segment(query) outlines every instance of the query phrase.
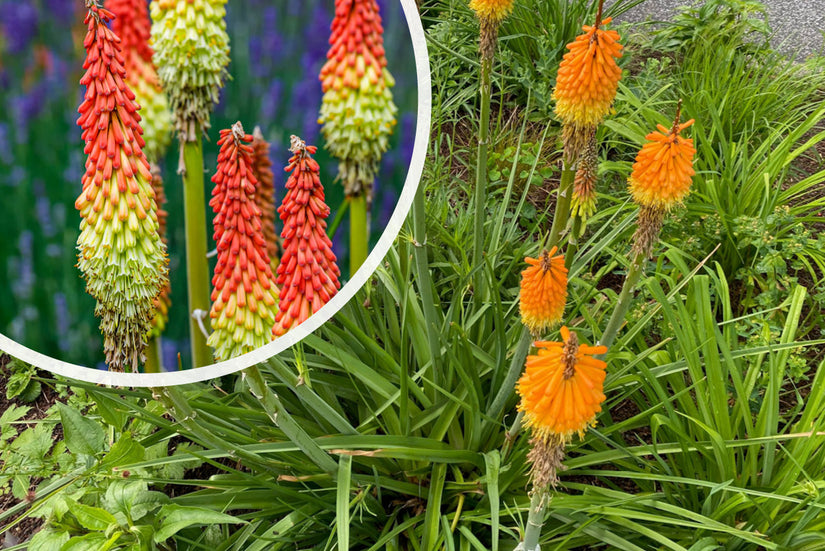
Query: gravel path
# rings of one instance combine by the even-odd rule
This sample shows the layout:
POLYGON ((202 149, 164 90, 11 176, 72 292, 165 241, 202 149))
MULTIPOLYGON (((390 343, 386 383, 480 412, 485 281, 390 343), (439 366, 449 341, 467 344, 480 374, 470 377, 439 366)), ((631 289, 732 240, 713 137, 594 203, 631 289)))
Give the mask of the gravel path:
MULTIPOLYGON (((816 52, 823 53, 823 33, 825 33, 825 0, 763 0, 769 13, 769 22, 774 32, 773 45, 789 55, 796 54, 803 58, 816 52)), ((691 2, 672 0, 646 0, 645 2, 624 14, 618 20, 625 21, 666 20, 678 13, 678 7, 691 4, 691 2)), ((607 4, 613 3, 609 0, 607 4)))

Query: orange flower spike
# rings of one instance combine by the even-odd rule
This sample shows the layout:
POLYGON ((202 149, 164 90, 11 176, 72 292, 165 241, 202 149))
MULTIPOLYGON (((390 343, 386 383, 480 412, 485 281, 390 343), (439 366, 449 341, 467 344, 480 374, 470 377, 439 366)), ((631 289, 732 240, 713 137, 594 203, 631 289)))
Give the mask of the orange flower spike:
POLYGON ((679 106, 674 124, 669 130, 662 125, 657 125, 658 131, 646 135, 647 142, 643 146, 637 156, 629 180, 629 188, 634 200, 640 205, 667 211, 683 201, 689 192, 693 176, 695 172, 692 165, 695 152, 692 139, 683 137, 679 134, 694 123, 693 119, 680 124, 680 108, 679 106))
POLYGON ((575 41, 567 45, 569 51, 565 54, 559 67, 556 86, 552 97, 556 102, 555 111, 563 123, 579 126, 589 126, 598 125, 610 111, 622 73, 616 62, 622 55, 623 46, 619 43, 620 37, 615 30, 603 30, 599 27, 610 23, 611 17, 601 20, 601 3, 595 26, 582 26, 584 34, 577 36, 575 41))
POLYGON ((526 263, 531 266, 522 271, 520 290, 519 306, 523 324, 535 335, 542 333, 562 320, 567 296, 567 271, 563 255, 554 256, 558 249, 554 247, 549 251, 544 251, 539 259, 525 258, 526 263))
POLYGON ((561 331, 563 342, 538 341, 533 344, 539 348, 537 355, 528 356, 525 371, 517 384, 517 391, 521 399, 518 409, 524 413, 525 420, 535 436, 544 441, 555 438, 567 443, 575 433, 580 436, 591 426, 595 425, 595 416, 601 409, 601 405, 605 398, 603 391, 606 363, 592 356, 608 352, 606 346, 591 346, 579 343, 578 336, 562 326, 561 331))
POLYGON ((279 307, 273 332, 274 336, 281 336, 293 327, 303 322, 331 299, 340 287, 339 277, 340 273, 330 239, 326 233, 326 219, 331 211, 324 201, 324 190, 320 180, 318 163, 310 156, 318 150, 315 146, 308 146, 296 136, 292 136, 290 151, 294 154, 285 170, 291 173, 286 184, 286 194, 278 211, 284 224, 281 236, 283 240, 283 254, 277 270, 277 283, 281 286, 279 307))
POLYGON ((218 258, 213 278, 212 306, 210 314, 213 330, 207 341, 217 360, 226 360, 259 348, 270 341, 276 313, 277 292, 262 232, 261 213, 254 200, 258 182, 251 169, 253 151, 251 146, 252 136, 245 134, 240 123, 236 123, 231 130, 221 130, 220 147, 217 171, 212 180, 215 185, 210 203, 216 215, 213 222, 218 258))

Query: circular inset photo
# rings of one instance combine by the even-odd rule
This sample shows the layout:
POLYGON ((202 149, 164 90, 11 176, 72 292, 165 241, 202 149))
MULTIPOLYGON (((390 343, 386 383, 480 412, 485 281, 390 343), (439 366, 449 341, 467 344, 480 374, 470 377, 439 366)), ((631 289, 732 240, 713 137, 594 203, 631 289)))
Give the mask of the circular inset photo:
POLYGON ((207 379, 242 369, 289 348, 333 315, 366 281, 386 253, 409 210, 422 172, 430 118, 429 68, 422 27, 413 0, 347 0, 341 1, 227 0, 74 0, 11 5, 0 30, 0 185, 8 211, 0 220, 0 284, 10 292, 0 294, 0 348, 23 360, 65 376, 105 384, 136 386, 170 385, 207 379))

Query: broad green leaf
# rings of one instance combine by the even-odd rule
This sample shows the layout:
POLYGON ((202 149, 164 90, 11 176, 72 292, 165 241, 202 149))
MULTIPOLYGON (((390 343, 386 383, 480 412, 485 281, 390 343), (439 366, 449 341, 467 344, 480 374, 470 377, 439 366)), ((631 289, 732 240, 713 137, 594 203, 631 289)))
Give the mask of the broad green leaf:
POLYGON ((105 510, 78 503, 74 503, 71 507, 70 511, 81 525, 88 530, 101 531, 105 531, 111 526, 117 524, 117 521, 113 515, 105 510))
POLYGON ((68 542, 70 538, 69 534, 64 532, 57 532, 47 528, 42 530, 41 530, 34 535, 28 544, 30 549, 40 551, 61 551, 62 546, 68 542))
POLYGON ((106 536, 100 533, 95 532, 81 536, 77 536, 72 538, 61 547, 59 551, 100 551, 107 544, 107 540, 106 536))
POLYGON ((63 404, 58 402, 58 408, 64 433, 64 439, 68 448, 72 453, 79 454, 94 455, 103 450, 105 438, 104 430, 100 424, 91 419, 84 417, 79 411, 63 404))
POLYGON ((156 543, 164 542, 181 530, 194 525, 225 524, 247 524, 247 522, 232 516, 205 508, 191 507, 185 507, 172 504, 163 507, 160 515, 162 519, 160 525, 153 538, 156 543))
POLYGON ((100 467, 113 468, 122 465, 126 465, 144 460, 145 448, 133 439, 129 433, 124 433, 112 446, 100 463, 100 467))

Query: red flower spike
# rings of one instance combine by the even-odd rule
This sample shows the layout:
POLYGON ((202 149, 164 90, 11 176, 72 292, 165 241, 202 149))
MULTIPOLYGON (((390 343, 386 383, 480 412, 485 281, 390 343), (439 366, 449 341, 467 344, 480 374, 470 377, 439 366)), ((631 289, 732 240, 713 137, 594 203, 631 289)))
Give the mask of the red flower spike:
POLYGON ((221 130, 217 170, 211 181, 216 184, 209 203, 216 215, 214 219, 214 238, 217 244, 218 258, 213 278, 212 307, 210 314, 213 330, 207 341, 214 351, 216 360, 226 360, 257 349, 271 340, 276 311, 277 293, 263 236, 260 211, 254 199, 258 182, 251 168, 253 160, 252 136, 245 134, 241 123, 236 123, 231 130, 221 130))
POLYGON ((143 149, 150 162, 157 162, 163 155, 171 140, 172 122, 167 100, 162 90, 160 80, 152 61, 153 50, 149 45, 151 26, 146 0, 107 0, 106 5, 115 17, 111 24, 112 31, 121 38, 121 47, 124 58, 123 65, 126 71, 126 79, 135 96, 140 109, 146 145, 143 149))
POLYGON ((278 211, 284 226, 281 236, 283 240, 283 255, 277 270, 277 282, 281 287, 279 309, 273 331, 274 336, 281 336, 294 326, 303 322, 331 299, 340 287, 339 277, 340 273, 330 239, 326 233, 326 219, 331 211, 324 201, 324 191, 320 180, 318 163, 310 156, 318 150, 315 146, 308 146, 296 136, 292 136, 290 151, 294 154, 285 170, 290 173, 283 202, 278 211))
POLYGON ((277 269, 279 253, 279 241, 275 226, 275 201, 274 178, 272 170, 272 162, 269 157, 270 145, 264 138, 260 128, 256 127, 253 133, 253 153, 252 170, 258 181, 258 187, 255 197, 255 201, 262 213, 261 218, 264 236, 273 271, 277 269))

